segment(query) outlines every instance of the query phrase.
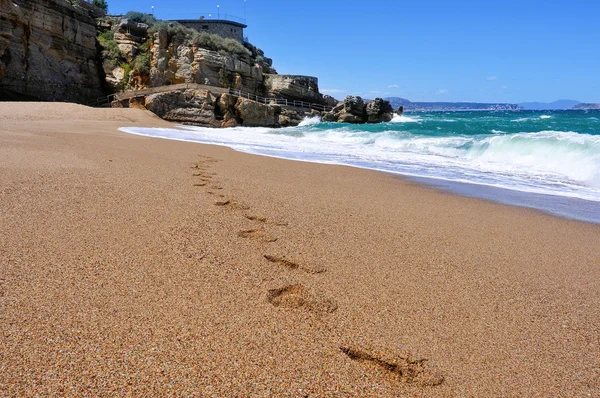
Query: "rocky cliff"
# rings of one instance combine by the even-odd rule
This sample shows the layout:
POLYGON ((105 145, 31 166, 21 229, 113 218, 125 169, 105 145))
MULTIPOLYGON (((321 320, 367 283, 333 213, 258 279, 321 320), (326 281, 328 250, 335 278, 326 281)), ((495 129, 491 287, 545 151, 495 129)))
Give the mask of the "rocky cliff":
POLYGON ((84 2, 76 6, 65 0, 0 0, 0 99, 15 99, 26 98, 51 101, 56 100, 86 103, 104 95, 104 83, 96 43, 96 28, 94 18, 100 15, 100 10, 84 2))
POLYGON ((99 37, 101 44, 104 48, 104 69, 109 83, 115 91, 188 83, 193 83, 224 88, 231 88, 262 97, 276 97, 334 106, 337 100, 319 93, 317 78, 308 76, 278 75, 272 66, 272 60, 266 57, 263 51, 248 43, 241 43, 209 33, 196 31, 172 22, 155 20, 152 16, 138 13, 129 13, 123 19, 108 21, 100 27, 104 31, 99 37), (147 57, 145 62, 138 61, 145 56, 147 57))
POLYGON ((141 91, 133 97, 114 102, 112 106, 148 109, 163 119, 174 122, 209 127, 233 127, 237 126, 262 127, 284 127, 297 125, 306 117, 320 116, 320 112, 308 110, 287 108, 274 104, 266 104, 228 94, 226 90, 205 86, 193 85, 199 88, 184 88, 188 85, 178 85, 172 90, 164 92, 145 94, 141 91))

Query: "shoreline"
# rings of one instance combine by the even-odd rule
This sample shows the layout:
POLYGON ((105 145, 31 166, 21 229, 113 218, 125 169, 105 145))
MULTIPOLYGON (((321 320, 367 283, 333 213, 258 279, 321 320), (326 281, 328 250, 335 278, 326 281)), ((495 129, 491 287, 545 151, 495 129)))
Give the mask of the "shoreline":
MULTIPOLYGON (((319 164, 344 166, 389 174, 405 180, 415 181, 427 187, 431 187, 460 196, 476 198, 500 204, 532 209, 542 213, 565 219, 600 224, 600 213, 596 208, 600 202, 575 196, 535 192, 504 187, 480 182, 456 180, 442 177, 427 176, 366 166, 355 163, 348 163, 290 156, 273 149, 270 153, 263 149, 263 152, 242 149, 243 144, 236 145, 223 142, 214 142, 198 141, 191 138, 183 137, 174 138, 143 133, 127 131, 138 127, 120 127, 122 133, 151 138, 157 138, 204 145, 212 145, 229 148, 237 152, 272 158, 319 164)), ((190 132, 177 125, 172 128, 185 134, 190 132)))
POLYGON ((102 110, 67 104, 0 104, 0 275, 1 391, 7 395, 68 393, 107 395, 209 395, 488 396, 511 395, 595 396, 600 390, 600 346, 597 341, 600 312, 595 299, 600 296, 600 226, 441 191, 395 175, 350 167, 284 160, 238 152, 228 148, 124 134, 116 130, 124 124, 173 126, 138 109, 102 110))

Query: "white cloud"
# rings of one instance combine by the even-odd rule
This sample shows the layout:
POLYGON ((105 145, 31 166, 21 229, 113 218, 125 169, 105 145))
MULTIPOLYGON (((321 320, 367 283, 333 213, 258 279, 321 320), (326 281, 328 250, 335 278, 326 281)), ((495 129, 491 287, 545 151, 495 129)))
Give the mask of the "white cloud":
POLYGON ((337 89, 333 88, 335 89, 320 89, 320 92, 326 94, 334 94, 345 93, 346 91, 347 90, 337 89))
POLYGON ((508 86, 507 85, 503 85, 502 84, 501 89, 506 90, 504 89, 508 89, 508 86))
POLYGON ((446 89, 441 89, 439 90, 438 90, 436 94, 441 95, 448 93, 448 90, 446 89))
POLYGON ((490 76, 488 77, 487 78, 488 81, 493 81, 497 80, 497 76, 490 76))
POLYGON ((389 85, 388 88, 399 88, 399 85, 397 84, 391 84, 393 85, 389 85))

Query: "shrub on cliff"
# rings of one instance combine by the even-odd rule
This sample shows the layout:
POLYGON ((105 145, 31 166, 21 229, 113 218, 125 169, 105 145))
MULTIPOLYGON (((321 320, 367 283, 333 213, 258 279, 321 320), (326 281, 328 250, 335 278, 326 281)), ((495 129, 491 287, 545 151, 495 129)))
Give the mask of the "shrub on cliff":
POLYGON ((225 54, 245 55, 250 56, 251 52, 241 44, 234 39, 224 38, 218 35, 205 32, 199 32, 193 31, 192 37, 190 38, 191 44, 214 51, 221 52, 225 54))
POLYGON ((98 7, 106 11, 108 10, 108 5, 106 1, 104 0, 93 0, 92 3, 93 5, 98 7))
POLYGON ((130 11, 125 14, 124 18, 127 19, 131 20, 135 22, 144 23, 150 26, 155 25, 158 21, 153 15, 134 11, 130 11))
POLYGON ((148 34, 151 35, 160 32, 166 32, 169 37, 175 37, 181 40, 191 37, 195 31, 191 29, 187 28, 180 24, 176 22, 166 21, 157 21, 153 24, 152 24, 148 30, 148 34))
POLYGON ((146 74, 150 72, 151 64, 150 41, 148 40, 142 44, 138 48, 138 54, 133 61, 132 64, 133 69, 139 73, 146 74))
POLYGON ((119 65, 125 61, 123 54, 119 48, 117 43, 114 37, 115 30, 111 29, 98 35, 98 40, 102 48, 102 56, 104 61, 108 63, 108 66, 112 69, 119 65))

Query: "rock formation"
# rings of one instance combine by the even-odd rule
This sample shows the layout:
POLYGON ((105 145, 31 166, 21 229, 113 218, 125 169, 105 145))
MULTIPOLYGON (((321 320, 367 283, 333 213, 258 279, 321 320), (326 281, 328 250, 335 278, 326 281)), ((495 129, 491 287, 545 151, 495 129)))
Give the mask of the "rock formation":
POLYGON ((259 127, 281 127, 296 126, 306 117, 319 116, 319 112, 287 109, 275 104, 265 104, 224 93, 220 93, 205 89, 179 89, 170 91, 140 96, 116 102, 113 106, 124 107, 131 107, 147 109, 164 119, 174 122, 209 127, 233 127, 238 126, 259 127))
POLYGON ((104 85, 96 45, 96 26, 93 18, 101 15, 102 11, 85 2, 75 6, 64 0, 0 0, 0 97, 13 99, 26 98, 51 101, 56 100, 86 103, 104 95, 104 85))
POLYGON ((365 110, 367 123, 375 123, 388 122, 392 120, 393 115, 394 111, 393 108, 389 102, 384 100, 381 98, 376 98, 376 99, 367 103, 365 110))
POLYGON ((138 52, 138 46, 145 41, 148 31, 149 26, 147 24, 138 22, 126 18, 119 21, 117 29, 114 36, 119 48, 124 55, 128 62, 133 61, 138 52))
POLYGON ((378 98, 367 103, 359 96, 347 96, 342 103, 336 106, 329 112, 323 114, 323 120, 333 122, 341 122, 357 124, 366 123, 373 123, 388 122, 392 120, 394 111, 391 105, 388 101, 378 98))
POLYGON ((317 78, 309 76, 289 75, 265 74, 264 84, 267 97, 281 97, 289 99, 331 106, 335 106, 338 102, 331 97, 322 95, 319 91, 317 78))

